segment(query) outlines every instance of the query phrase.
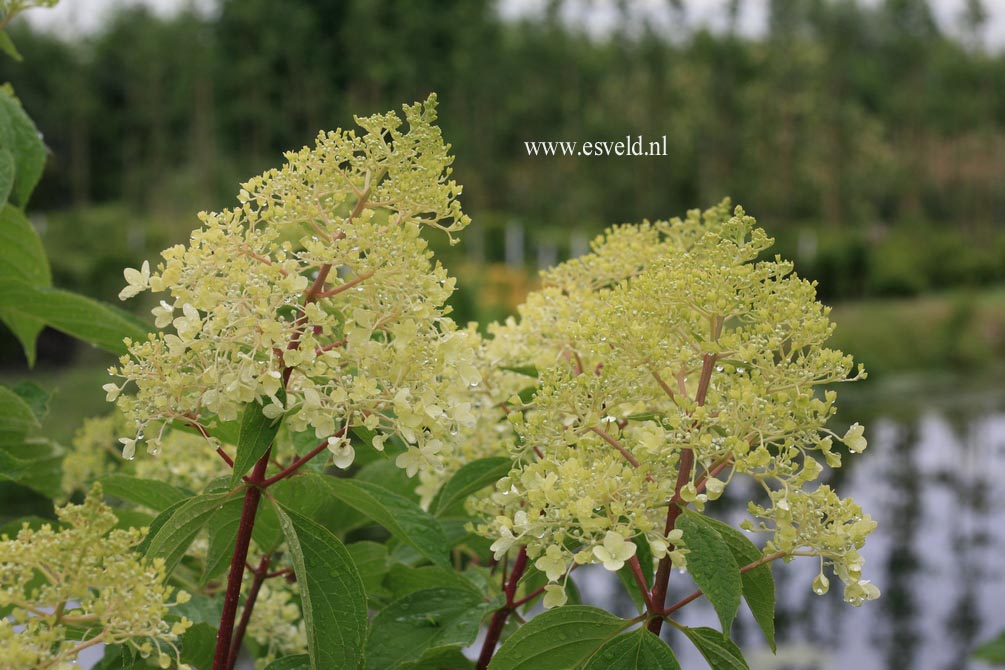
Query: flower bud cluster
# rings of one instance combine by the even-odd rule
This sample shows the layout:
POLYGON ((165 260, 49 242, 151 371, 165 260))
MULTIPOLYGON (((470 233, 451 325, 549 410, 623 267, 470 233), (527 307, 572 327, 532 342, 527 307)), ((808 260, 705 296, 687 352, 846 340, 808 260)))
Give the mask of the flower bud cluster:
POLYGON ((165 584, 165 566, 162 559, 149 561, 133 551, 146 532, 138 529, 118 530, 116 515, 102 501, 101 485, 94 485, 82 505, 69 504, 57 510, 61 528, 45 524, 36 531, 25 525, 14 538, 0 536, 0 608, 12 608, 11 616, 0 621, 0 668, 72 668, 77 652, 93 644, 128 644, 163 667, 173 666, 178 660, 177 640, 192 623, 183 617, 168 620, 171 606, 186 602, 190 596, 165 584))
MULTIPOLYGON (((421 232, 426 226, 452 234, 468 224, 457 199, 461 189, 450 177, 451 157, 434 122, 436 100, 404 107, 406 125, 393 113, 355 119, 363 132, 337 131, 320 134, 314 147, 286 154, 286 165, 243 183, 237 208, 199 215, 204 226, 192 234, 189 244, 164 250, 161 264, 127 270, 122 299, 146 290, 166 294, 153 312, 159 332, 129 344, 129 353, 110 372, 121 380, 104 386, 110 400, 115 400, 140 434, 123 440, 127 456, 144 437, 156 449, 163 438, 163 426, 172 422, 195 423, 212 433, 216 423, 236 420, 247 403, 258 402, 270 419, 282 416, 290 432, 313 431, 320 441, 360 424, 378 433, 373 447, 380 449, 389 435, 398 434, 409 446, 398 462, 411 473, 438 464, 444 438, 473 422, 468 387, 481 381, 474 361, 477 338, 454 325, 445 302, 454 289, 454 281, 432 257, 421 232), (127 385, 136 393, 121 393, 127 385)), ((330 445, 338 467, 351 465, 355 453, 336 439, 330 445)))
MULTIPOLYGON (((477 507, 485 521, 477 530, 491 539, 498 558, 513 546, 523 546, 553 583, 562 580, 574 564, 599 563, 612 570, 620 568, 644 541, 656 559, 669 555, 675 566, 686 567, 687 535, 664 533, 669 505, 689 505, 699 511, 721 496, 736 475, 758 482, 772 504, 751 509, 755 516, 774 522, 773 551, 824 556, 850 585, 849 600, 860 601, 860 576, 861 560, 857 550, 875 525, 850 501, 843 501, 817 482, 826 467, 841 466, 826 422, 835 412, 835 393, 820 386, 865 377, 849 356, 824 346, 833 330, 828 309, 817 302, 814 285, 794 274, 792 264, 779 258, 758 261, 773 242, 740 207, 732 211, 726 202, 703 213, 691 211, 685 220, 613 227, 593 243, 593 252, 544 274, 545 288, 530 296, 519 317, 494 328, 488 348, 505 366, 535 366, 539 375, 533 401, 523 406, 517 398, 508 419, 514 430, 515 467, 477 507)), ((843 438, 851 452, 860 452, 867 444, 858 424, 843 438)))

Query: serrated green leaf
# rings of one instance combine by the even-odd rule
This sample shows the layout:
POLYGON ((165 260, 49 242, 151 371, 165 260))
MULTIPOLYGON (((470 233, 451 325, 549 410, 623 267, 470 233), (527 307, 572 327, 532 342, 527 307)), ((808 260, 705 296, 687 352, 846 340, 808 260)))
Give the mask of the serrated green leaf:
POLYGON ((265 670, 310 670, 310 657, 304 653, 300 655, 289 656, 278 659, 266 666, 265 670))
POLYGON ((357 510, 388 530, 397 538, 411 546, 434 564, 449 567, 447 540, 438 522, 413 502, 374 483, 333 477, 322 477, 325 483, 336 498, 357 510))
POLYGON ((581 606, 566 606, 549 610, 535 617, 511 635, 495 654, 489 666, 490 670, 574 670, 594 655, 596 651, 628 626, 629 622, 597 608, 581 606))
MULTIPOLYGON (((765 637, 772 651, 776 651, 774 623, 775 607, 775 584, 770 564, 765 564, 741 574, 742 592, 749 608, 765 637)), ((706 517, 700 517, 703 521, 718 532, 730 548, 738 565, 742 567, 759 560, 763 557, 762 551, 738 530, 717 520, 706 517)))
POLYGON ((110 305, 79 295, 58 289, 33 287, 22 281, 0 278, 0 302, 3 306, 5 316, 10 315, 20 318, 36 319, 60 331, 120 356, 128 351, 122 339, 127 337, 135 341, 145 340, 148 328, 144 323, 126 312, 110 305))
POLYGON ((687 569, 695 582, 715 608, 724 633, 728 633, 739 608, 742 585, 738 567, 729 546, 718 532, 703 521, 701 516, 687 509, 677 520, 675 527, 683 531, 685 544, 689 551, 687 555, 687 569))
POLYGON ((741 651, 730 639, 714 629, 705 627, 695 628, 681 627, 682 631, 698 649, 710 665, 710 670, 750 670, 741 651))
POLYGON ((311 670, 356 670, 362 666, 368 613, 364 586, 349 553, 336 536, 319 524, 293 511, 277 505, 274 508, 288 545, 301 595, 303 615, 306 627, 311 670))
POLYGON ((243 499, 235 498, 228 501, 211 515, 207 523, 211 531, 209 535, 209 545, 203 572, 199 584, 204 585, 210 580, 222 574, 227 570, 234 551, 243 508, 243 499))
POLYGON ((8 149, 15 159, 15 173, 9 197, 11 203, 20 208, 24 209, 35 186, 41 176, 45 161, 45 148, 36 126, 24 111, 19 101, 8 91, 0 90, 0 147, 8 149))
POLYGON ((680 670, 681 667, 670 647, 644 627, 617 637, 604 644, 588 661, 583 667, 583 670, 680 670))
MULTIPOLYGON (((192 497, 168 508, 162 515, 170 513, 157 527, 156 534, 153 535, 145 549, 146 556, 153 558, 164 557, 169 573, 184 555, 191 543, 213 514, 230 499, 232 493, 219 493, 217 494, 203 494, 192 497)), ((149 532, 154 533, 153 523, 149 532)), ((160 516, 153 521, 157 525, 160 516)))
MULTIPOLYGON (((263 415, 263 406, 254 401, 246 404, 242 417, 236 453, 231 481, 231 486, 236 486, 242 478, 268 450, 272 444, 281 424, 281 418, 271 419, 263 415)), ((280 400, 284 401, 285 393, 280 389, 280 400)))
POLYGON ((123 474, 112 474, 99 480, 106 494, 141 505, 155 511, 160 512, 190 497, 190 494, 161 480, 143 479, 123 474))
POLYGON ((501 457, 478 459, 462 466, 441 488, 434 498, 430 508, 434 515, 439 516, 470 495, 496 482, 509 473, 512 468, 512 463, 509 458, 501 457))
POLYGON ((480 595, 469 590, 433 588, 412 593, 384 608, 373 620, 365 652, 368 670, 394 670, 422 656, 425 651, 450 647, 463 647, 473 643, 478 634, 481 620, 492 606, 483 601, 480 595))

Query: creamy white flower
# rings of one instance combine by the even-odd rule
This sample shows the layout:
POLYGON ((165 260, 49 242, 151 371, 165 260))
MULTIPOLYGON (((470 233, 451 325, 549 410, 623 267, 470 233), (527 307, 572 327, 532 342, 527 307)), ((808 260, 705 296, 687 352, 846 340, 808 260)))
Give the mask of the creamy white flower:
POLYGON ((593 555, 602 562, 605 568, 610 571, 616 571, 621 569, 626 561, 630 559, 635 555, 637 548, 632 542, 628 541, 621 535, 613 531, 608 531, 604 539, 603 545, 593 547, 593 555))
POLYGON ((120 300, 125 300, 136 295, 149 288, 151 275, 149 261, 144 261, 140 270, 129 268, 124 269, 123 274, 128 285, 121 290, 118 296, 120 300))

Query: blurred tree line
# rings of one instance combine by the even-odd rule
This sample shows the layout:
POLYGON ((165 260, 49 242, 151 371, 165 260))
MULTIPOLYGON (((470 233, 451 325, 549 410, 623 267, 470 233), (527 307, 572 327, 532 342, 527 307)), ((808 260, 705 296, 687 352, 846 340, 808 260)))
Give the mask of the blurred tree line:
POLYGON ((519 222, 532 242, 552 239, 558 256, 569 253, 570 230, 592 235, 610 222, 669 217, 731 195, 779 236, 783 252, 796 257, 802 273, 819 278, 829 298, 918 293, 935 288, 1005 280, 1005 54, 983 48, 985 13, 979 0, 968 1, 955 38, 938 26, 926 0, 885 0, 867 5, 849 0, 770 0, 767 31, 752 38, 736 29, 742 0, 728 2, 727 29, 710 31, 692 24, 688 1, 668 0, 663 20, 642 20, 629 1, 606 29, 592 35, 563 19, 570 6, 558 0, 533 19, 504 21, 491 0, 418 0, 410 2, 359 0, 224 0, 209 18, 186 11, 165 19, 138 7, 120 12, 97 34, 69 39, 15 25, 12 34, 26 60, 0 65, 0 80, 10 80, 43 131, 52 155, 33 208, 48 211, 49 243, 57 245, 71 227, 77 252, 90 234, 92 252, 57 261, 56 270, 106 296, 121 280, 118 261, 178 240, 193 226, 195 209, 230 206, 237 182, 277 163, 280 152, 311 142, 319 129, 350 125, 352 113, 373 113, 439 92, 442 126, 457 155, 455 176, 465 185, 465 209, 488 230, 472 252, 499 260, 506 223, 519 222), (627 135, 667 140, 667 157, 528 157, 527 140, 618 140, 627 135))

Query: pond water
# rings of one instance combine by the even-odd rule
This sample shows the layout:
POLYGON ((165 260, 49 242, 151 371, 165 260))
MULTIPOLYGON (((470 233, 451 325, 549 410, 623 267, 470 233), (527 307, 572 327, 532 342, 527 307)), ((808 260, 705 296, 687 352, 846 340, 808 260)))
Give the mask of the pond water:
MULTIPOLYGON (((778 593, 777 624, 778 656, 771 655, 744 605, 733 631, 755 670, 965 670, 987 667, 967 658, 976 644, 1005 630, 1005 454, 1005 386, 964 380, 904 379, 856 394, 845 386, 839 398, 840 418, 865 423, 870 447, 830 480, 842 495, 853 497, 879 524, 863 552, 866 562, 864 576, 879 586, 883 596, 856 609, 842 602, 840 581, 833 578, 831 592, 823 597, 811 593, 810 585, 819 565, 810 557, 774 567, 778 593)), ((636 611, 615 580, 595 569, 576 575, 586 602, 599 604, 616 598, 618 614, 633 615, 636 611)), ((698 600, 680 611, 682 624, 719 626, 708 601, 698 600)), ((685 669, 708 666, 680 633, 674 631, 669 639, 685 669)), ((695 589, 685 574, 673 573, 670 603, 695 589)), ((726 516, 741 518, 743 508, 739 505, 726 516)))

